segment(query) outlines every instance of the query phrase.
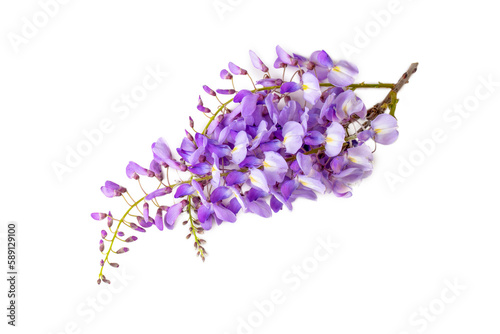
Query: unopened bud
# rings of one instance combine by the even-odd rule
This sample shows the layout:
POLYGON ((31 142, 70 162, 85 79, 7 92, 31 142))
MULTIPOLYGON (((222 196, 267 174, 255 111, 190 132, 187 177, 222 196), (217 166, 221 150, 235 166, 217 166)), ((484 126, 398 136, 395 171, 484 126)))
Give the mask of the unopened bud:
POLYGON ((125 253, 129 251, 129 248, 125 247, 121 248, 115 253, 117 254, 121 254, 125 253))
POLYGON ((126 240, 125 238, 125 242, 133 242, 139 239, 135 236, 131 236, 132 237, 128 237, 126 240))

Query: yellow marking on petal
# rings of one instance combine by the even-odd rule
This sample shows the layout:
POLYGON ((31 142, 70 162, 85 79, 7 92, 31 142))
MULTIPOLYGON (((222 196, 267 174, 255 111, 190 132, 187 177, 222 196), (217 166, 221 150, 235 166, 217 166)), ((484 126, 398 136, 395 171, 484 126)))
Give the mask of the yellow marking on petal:
POLYGON ((347 158, 349 159, 349 160, 354 163, 357 163, 357 160, 353 157, 351 156, 347 158))
POLYGON ((334 138, 330 137, 326 137, 326 143, 330 143, 335 141, 334 138))
POLYGON ((270 164, 265 161, 263 162, 263 166, 267 168, 272 167, 270 164))
POLYGON ((212 172, 212 173, 216 171, 215 165, 213 165, 211 170, 212 172))
POLYGON ((337 66, 331 69, 336 72, 341 72, 339 67, 337 66))
POLYGON ((309 187, 309 184, 306 182, 302 180, 300 180, 299 183, 300 183, 306 187, 309 187))
POLYGON ((302 86, 304 91, 310 88, 306 85, 304 85, 302 86))
POLYGON ((286 142, 289 137, 289 135, 288 135, 284 137, 283 143, 287 143, 286 142))
POLYGON ((258 184, 258 182, 253 176, 249 176, 249 180, 250 179, 252 183, 258 184))
POLYGON ((239 146, 235 146, 232 151, 232 153, 238 152, 237 151, 241 148, 239 146))

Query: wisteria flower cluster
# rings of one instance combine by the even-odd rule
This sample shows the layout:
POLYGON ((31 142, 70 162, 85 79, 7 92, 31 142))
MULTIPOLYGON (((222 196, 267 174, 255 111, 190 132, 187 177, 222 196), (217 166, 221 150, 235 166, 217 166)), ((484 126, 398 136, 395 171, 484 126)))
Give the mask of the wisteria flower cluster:
POLYGON ((153 157, 149 165, 130 162, 126 167, 126 176, 137 181, 143 193, 140 198, 132 197, 126 188, 108 180, 100 190, 107 197, 122 197, 130 207, 117 219, 110 213, 92 213, 92 219, 107 221, 107 227, 101 231, 100 250, 103 255, 98 281, 110 283, 103 273, 104 266, 119 267, 117 263, 111 262, 110 255, 129 252, 129 247, 116 247, 117 243, 129 244, 139 239, 134 235, 126 236, 124 231, 142 233, 149 229, 170 230, 179 225, 179 221, 189 229, 186 239, 193 239, 196 253, 204 262, 208 253, 201 235, 216 225, 236 222, 239 212, 251 213, 267 218, 285 208, 291 210, 297 198, 316 199, 317 194, 332 193, 338 197, 351 197, 351 184, 370 176, 373 168, 373 147, 377 144, 387 145, 395 142, 398 137, 398 125, 394 114, 397 102, 397 93, 418 67, 414 63, 397 83, 353 84, 359 71, 355 65, 347 61, 335 61, 324 51, 313 52, 309 58, 288 53, 277 45, 277 58, 273 66, 280 74, 272 75, 270 70, 254 52, 250 51, 251 63, 264 74, 260 80, 254 81, 246 70, 230 62, 228 68, 221 71, 220 76, 230 88, 214 89, 203 85, 207 97, 215 99, 219 107, 213 112, 199 96, 197 109, 208 117, 208 123, 198 132, 190 116, 190 128, 175 155, 165 140, 160 137, 152 146, 153 157), (382 102, 368 109, 354 91, 360 88, 387 88, 391 90, 382 102), (247 76, 252 88, 236 90, 234 81, 236 76, 247 76), (141 183, 144 178, 157 181, 153 191, 146 191, 141 183), (170 181, 169 172, 175 171, 178 180, 170 181), (169 193, 174 198, 166 205, 163 201, 169 193), (224 96, 231 97, 227 102, 221 102, 224 96))

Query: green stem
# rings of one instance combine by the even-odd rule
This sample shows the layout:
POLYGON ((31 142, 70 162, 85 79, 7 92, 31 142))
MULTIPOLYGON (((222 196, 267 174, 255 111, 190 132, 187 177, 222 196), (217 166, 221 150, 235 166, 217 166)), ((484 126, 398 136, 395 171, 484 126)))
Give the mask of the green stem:
POLYGON ((200 255, 203 260, 204 257, 204 250, 201 246, 201 244, 196 232, 197 232, 197 227, 194 225, 192 213, 192 206, 191 199, 192 201, 192 196, 188 196, 188 204, 187 209, 189 216, 189 220, 191 228, 192 228, 191 233, 193 236, 198 247, 197 247, 200 252, 200 255))
MULTIPOLYGON (((120 220, 117 226, 107 252, 105 257, 104 262, 109 262, 108 260, 110 252, 112 251, 112 247, 119 231, 119 228, 127 216, 133 208, 137 206, 140 202, 144 200, 146 196, 144 196, 133 204, 130 207, 123 216, 120 220)), ((102 266, 99 274, 99 278, 101 278, 103 272, 104 266, 102 266)))

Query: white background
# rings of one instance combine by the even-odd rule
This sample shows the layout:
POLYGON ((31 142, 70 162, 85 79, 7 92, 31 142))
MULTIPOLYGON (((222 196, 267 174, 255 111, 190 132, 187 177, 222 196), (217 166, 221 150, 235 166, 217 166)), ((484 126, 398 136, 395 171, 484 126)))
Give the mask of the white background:
MULTIPOLYGON (((499 333, 500 291, 498 203, 498 140, 500 83, 497 10, 491 1, 458 2, 401 0, 394 8, 388 0, 344 1, 220 1, 228 6, 223 14, 217 11, 212 0, 170 1, 67 1, 46 23, 16 47, 11 41, 42 10, 37 0, 1 2, 0 85, 1 223, 19 222, 19 293, 18 328, 7 328, 5 313, 7 287, 3 278, 0 285, 1 333, 166 333, 412 333, 499 333), (116 256, 122 281, 113 277, 111 268, 106 269, 114 287, 96 285, 99 268, 98 239, 104 223, 92 221, 89 213, 122 207, 119 199, 106 199, 98 189, 108 178, 138 192, 124 172, 129 159, 147 165, 151 159, 150 144, 162 135, 174 147, 179 144, 189 115, 195 115, 199 129, 205 120, 195 109, 203 83, 215 88, 228 88, 217 76, 230 60, 250 70, 249 49, 255 50, 271 68, 277 43, 289 51, 305 55, 323 48, 335 59, 348 58, 360 67, 358 82, 395 82, 413 61, 421 63, 417 73, 399 95, 400 139, 392 146, 377 148, 374 174, 355 188, 353 197, 346 200, 327 195, 314 202, 298 201, 293 213, 283 211, 269 219, 243 214, 235 225, 225 224, 205 234, 210 255, 204 264, 196 258, 184 226, 172 231, 149 231, 133 244, 128 254, 116 256), (114 128, 60 181, 53 169, 54 162, 64 163, 69 151, 86 140, 83 132, 97 129, 103 119, 111 119, 114 128), (112 106, 143 82, 149 68, 168 72, 161 84, 123 118, 112 106), (317 238, 331 238, 341 246, 314 269, 311 257, 318 246, 317 238), (284 301, 269 314, 259 316, 256 304, 269 299, 274 289, 284 293, 284 301), (307 278, 299 279, 288 271, 292 266, 305 264, 311 272, 307 278), (461 285, 456 296, 447 289, 447 281, 461 285), (237 329, 251 317, 259 326, 237 329), (378 24, 374 13, 393 11, 378 24), (428 144, 435 132, 440 133, 440 142, 428 144), (391 187, 387 177, 400 175, 397 183, 391 187), (428 142, 426 155, 416 142, 428 142), (482 82, 489 79, 497 84, 488 89, 482 82), (346 44, 357 48, 353 54, 345 51, 346 44), (363 39, 360 32, 368 30, 369 36, 363 39)), ((384 96, 386 91, 358 91, 369 106, 384 96)), ((5 230, 2 226, 1 267, 5 268, 5 230)), ((215 109, 216 103, 205 96, 206 104, 215 109)), ((249 82, 242 80, 236 83, 245 88, 249 82)))

